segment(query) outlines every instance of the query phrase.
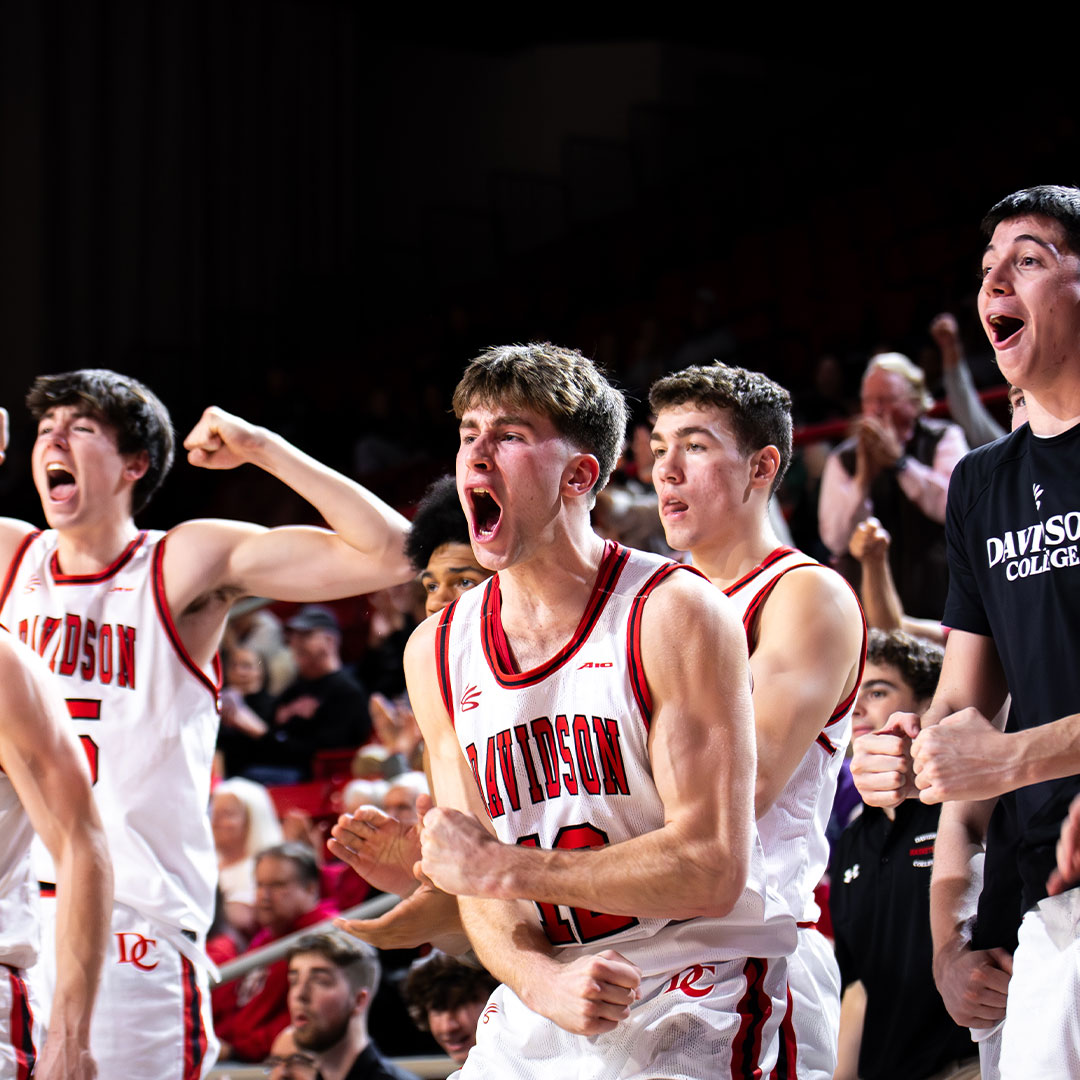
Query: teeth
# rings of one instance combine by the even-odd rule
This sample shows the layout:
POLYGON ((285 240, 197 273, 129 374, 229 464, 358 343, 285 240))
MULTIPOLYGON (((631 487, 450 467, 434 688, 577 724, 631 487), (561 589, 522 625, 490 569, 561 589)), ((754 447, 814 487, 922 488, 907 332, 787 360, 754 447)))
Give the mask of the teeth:
POLYGON ((47 471, 51 472, 56 471, 62 471, 67 472, 69 471, 63 465, 53 462, 55 463, 49 463, 46 467, 47 471))

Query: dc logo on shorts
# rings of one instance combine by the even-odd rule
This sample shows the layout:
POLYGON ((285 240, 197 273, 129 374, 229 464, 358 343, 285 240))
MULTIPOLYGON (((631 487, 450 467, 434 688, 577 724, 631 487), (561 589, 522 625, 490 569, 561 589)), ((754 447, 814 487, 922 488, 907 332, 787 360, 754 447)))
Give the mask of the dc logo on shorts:
POLYGON ((141 971, 150 971, 158 966, 159 961, 155 959, 152 964, 144 962, 151 949, 156 949, 157 944, 156 939, 148 938, 137 932, 115 932, 118 944, 119 959, 117 963, 130 963, 141 971))
POLYGON ((715 975, 715 966, 696 964, 690 968, 673 976, 665 989, 664 993, 680 990, 688 996, 697 998, 707 996, 714 987, 711 983, 701 986, 694 985, 706 974, 715 975))

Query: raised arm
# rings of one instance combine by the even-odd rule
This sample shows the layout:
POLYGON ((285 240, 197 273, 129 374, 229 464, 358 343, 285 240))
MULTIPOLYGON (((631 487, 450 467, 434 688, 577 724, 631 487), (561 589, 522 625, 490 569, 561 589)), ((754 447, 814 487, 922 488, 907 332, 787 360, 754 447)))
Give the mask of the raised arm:
POLYGON ((838 575, 811 566, 790 571, 777 584, 762 611, 757 646, 750 661, 754 679, 753 698, 758 761, 756 791, 756 813, 759 818, 771 807, 839 703, 856 687, 864 643, 864 622, 855 595, 838 575))
POLYGON ((89 1050, 90 1020, 104 956, 112 899, 112 870, 103 830, 91 793, 85 757, 72 733, 66 707, 52 687, 50 673, 36 655, 5 635, 0 641, 0 761, 33 825, 55 861, 57 873, 57 980, 46 1047, 35 1076, 43 1080, 89 1080, 97 1074, 89 1050))
MULTIPOLYGON (((507 899, 524 898, 616 914, 679 919, 729 913, 746 884, 753 831, 752 797, 756 758, 744 632, 726 597, 694 576, 674 575, 657 588, 643 609, 642 653, 654 707, 649 739, 654 782, 665 807, 665 822, 661 828, 610 846, 582 851, 545 850, 498 843, 477 819, 453 812, 460 804, 437 795, 438 806, 424 818, 423 871, 440 887, 455 894, 507 899), (678 891, 669 886, 674 878, 681 882, 678 891)), ((480 804, 477 794, 468 809, 480 804)), ((467 787, 476 790, 470 775, 467 787)))
POLYGON ((190 463, 207 468, 226 469, 250 462, 277 477, 317 508, 332 529, 294 526, 270 529, 234 521, 190 521, 171 531, 164 564, 168 603, 187 647, 199 663, 208 659, 216 647, 229 604, 242 595, 263 595, 290 601, 320 601, 365 593, 409 580, 413 573, 402 549, 408 521, 372 493, 294 447, 279 436, 215 408, 208 409, 185 441, 190 463))

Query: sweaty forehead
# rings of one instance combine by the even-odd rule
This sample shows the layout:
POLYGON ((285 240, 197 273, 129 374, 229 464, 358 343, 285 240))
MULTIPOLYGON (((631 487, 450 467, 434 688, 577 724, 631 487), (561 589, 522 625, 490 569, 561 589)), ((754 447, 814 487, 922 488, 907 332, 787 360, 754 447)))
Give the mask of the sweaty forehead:
POLYGON ((994 251, 1031 238, 1052 246, 1063 252, 1068 251, 1067 236, 1064 228, 1061 223, 1052 218, 1037 214, 1005 219, 998 223, 986 251, 994 251))
POLYGON ((653 440, 671 437, 677 437, 681 434, 696 431, 713 433, 718 436, 733 434, 730 418, 730 410, 721 406, 701 402, 689 401, 676 405, 663 407, 658 412, 652 431, 653 440))

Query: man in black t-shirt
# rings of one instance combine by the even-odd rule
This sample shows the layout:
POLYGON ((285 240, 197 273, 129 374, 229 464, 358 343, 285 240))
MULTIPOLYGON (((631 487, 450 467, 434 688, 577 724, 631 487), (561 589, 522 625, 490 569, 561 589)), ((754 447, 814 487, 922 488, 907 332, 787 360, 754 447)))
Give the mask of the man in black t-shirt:
POLYGON ((1054 846, 1071 800, 1080 789, 1080 668, 1074 660, 1080 633, 1080 385, 1080 189, 1045 186, 1020 191, 996 204, 983 224, 990 241, 985 252, 978 310, 1004 376, 1024 391, 1029 425, 963 459, 953 476, 946 522, 951 586, 944 621, 951 628, 939 690, 922 720, 905 713, 857 748, 853 771, 865 799, 890 804, 917 790, 924 801, 1008 799, 1015 820, 1016 872, 1022 885, 1024 915, 1009 988, 1000 1061, 1002 1077, 1078 1074, 1080 1065, 1080 889, 1047 898, 1046 882, 1054 864, 1054 846), (1004 700, 1007 685, 1013 689, 1012 709, 1004 733, 989 722, 1004 700))
MULTIPOLYGON (((923 1080, 963 1061, 967 1069, 950 1076, 979 1077, 979 1065, 970 1035, 951 1020, 933 983, 929 926, 929 886, 940 808, 909 800, 894 808, 866 807, 839 838, 830 867, 830 903, 837 956, 843 983, 839 1060, 834 1080, 888 1080, 893 1077, 923 1080)), ((863 734, 881 729, 894 711, 920 712, 929 706, 941 667, 942 649, 898 631, 887 632, 870 630, 863 681, 853 716, 853 733, 863 734)))

